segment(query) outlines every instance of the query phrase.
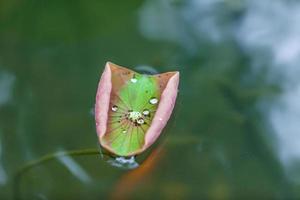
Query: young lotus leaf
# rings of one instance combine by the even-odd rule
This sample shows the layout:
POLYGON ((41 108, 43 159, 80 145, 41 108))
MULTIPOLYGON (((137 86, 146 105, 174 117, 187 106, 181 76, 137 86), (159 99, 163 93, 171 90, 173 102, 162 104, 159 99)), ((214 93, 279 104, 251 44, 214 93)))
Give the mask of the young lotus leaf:
POLYGON ((147 75, 141 74, 120 66, 108 62, 102 75, 99 83, 96 97, 95 112, 96 128, 101 146, 113 154, 119 156, 130 156, 138 154, 142 152, 155 142, 170 117, 175 104, 179 79, 179 72, 170 72, 154 75, 147 75))

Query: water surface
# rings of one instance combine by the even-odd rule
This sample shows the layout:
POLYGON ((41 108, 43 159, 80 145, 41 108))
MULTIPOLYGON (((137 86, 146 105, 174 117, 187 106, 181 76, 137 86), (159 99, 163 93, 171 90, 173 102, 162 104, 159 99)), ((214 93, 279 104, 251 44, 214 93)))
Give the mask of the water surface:
POLYGON ((159 142, 150 151, 138 158, 143 166, 134 171, 113 167, 97 155, 75 157, 67 156, 41 165, 25 173, 19 186, 22 199, 57 199, 62 197, 68 199, 275 199, 300 199, 300 138, 299 134, 300 104, 299 62, 300 58, 300 3, 292 0, 264 1, 254 0, 208 0, 82 1, 35 1, 7 1, 0 2, 0 199, 11 199, 13 192, 13 175, 25 163, 52 152, 91 148, 98 148, 92 111, 98 82, 106 60, 117 64, 151 72, 180 71, 181 79, 179 94, 175 111, 159 142))

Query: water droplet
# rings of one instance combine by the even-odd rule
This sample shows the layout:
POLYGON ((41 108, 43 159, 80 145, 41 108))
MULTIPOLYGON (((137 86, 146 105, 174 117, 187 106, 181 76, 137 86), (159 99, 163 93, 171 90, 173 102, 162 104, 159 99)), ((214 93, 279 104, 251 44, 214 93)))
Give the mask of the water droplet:
POLYGON ((112 107, 112 111, 116 112, 118 110, 118 106, 114 105, 112 107))
POLYGON ((158 99, 154 97, 149 100, 150 104, 157 104, 158 103, 158 99))
POLYGON ((144 119, 143 118, 139 118, 137 121, 138 124, 144 124, 144 119))
POLYGON ((162 121, 164 119, 160 118, 159 117, 159 121, 162 121))
POLYGON ((147 109, 146 108, 143 112, 143 115, 148 116, 150 113, 151 112, 147 109))
POLYGON ((122 133, 124 133, 124 134, 128 132, 125 130, 123 130, 122 133))
POLYGON ((138 82, 137 81, 137 79, 135 78, 131 78, 131 82, 134 83, 138 82))

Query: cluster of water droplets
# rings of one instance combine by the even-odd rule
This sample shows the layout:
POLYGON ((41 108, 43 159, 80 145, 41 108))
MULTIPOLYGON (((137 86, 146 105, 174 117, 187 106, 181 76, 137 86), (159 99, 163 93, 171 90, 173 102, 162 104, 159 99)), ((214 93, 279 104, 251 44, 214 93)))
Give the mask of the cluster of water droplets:
MULTIPOLYGON (((134 111, 128 111, 128 113, 126 115, 130 121, 135 122, 139 125, 141 125, 145 123, 145 121, 144 117, 146 117, 150 116, 150 111, 148 109, 144 109, 142 112, 134 111)), ((153 98, 149 100, 149 103, 153 104, 157 104, 158 102, 159 101, 155 98, 153 98)), ((111 109, 113 112, 117 112, 119 108, 118 107, 117 105, 113 105, 111 108, 111 109)), ((121 132, 125 133, 128 131, 124 130, 121 132)))
MULTIPOLYGON (((138 111, 130 110, 125 115, 127 119, 131 121, 137 125, 141 125, 145 124, 145 120, 144 117, 146 117, 150 116, 150 112, 148 109, 144 109, 142 112, 138 111)), ((160 101, 155 97, 153 97, 149 99, 149 104, 154 105, 155 105, 160 101)), ((138 83, 138 79, 134 76, 130 79, 130 82, 134 84, 138 83)), ((119 108, 117 105, 113 105, 111 108, 111 109, 113 112, 117 112, 119 108)), ((122 133, 127 133, 127 131, 125 130, 123 130, 122 133)))

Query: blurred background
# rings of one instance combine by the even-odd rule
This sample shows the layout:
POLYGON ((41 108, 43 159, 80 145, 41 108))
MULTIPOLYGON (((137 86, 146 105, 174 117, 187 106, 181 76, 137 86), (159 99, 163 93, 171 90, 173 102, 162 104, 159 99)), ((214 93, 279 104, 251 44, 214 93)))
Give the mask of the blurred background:
POLYGON ((134 69, 145 68, 161 72, 177 70, 182 74, 177 105, 171 121, 163 133, 163 138, 148 158, 146 166, 132 171, 113 167, 98 156, 64 157, 41 165, 25 173, 19 186, 22 199, 232 199, 300 199, 300 106, 299 102, 300 96, 300 2, 295 0, 134 0, 127 1, 107 0, 74 1, 54 0, 2 0, 0 4, 0 199, 11 199, 13 194, 13 176, 22 165, 43 155, 57 151, 98 147, 93 114, 93 110, 96 88, 105 63, 109 61, 134 69))

